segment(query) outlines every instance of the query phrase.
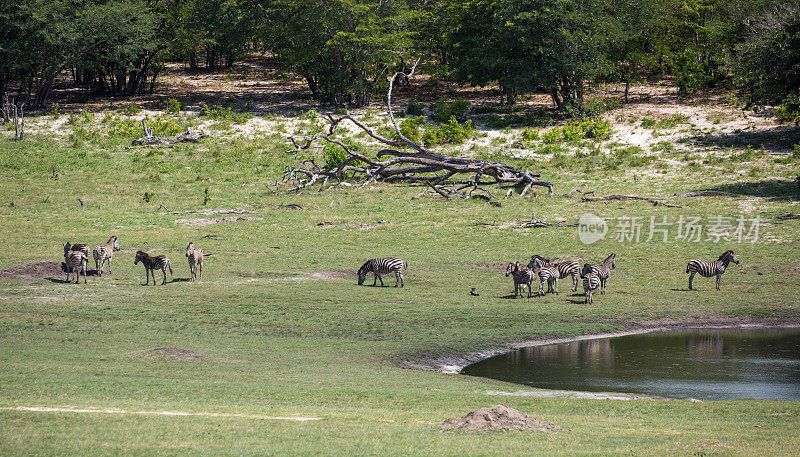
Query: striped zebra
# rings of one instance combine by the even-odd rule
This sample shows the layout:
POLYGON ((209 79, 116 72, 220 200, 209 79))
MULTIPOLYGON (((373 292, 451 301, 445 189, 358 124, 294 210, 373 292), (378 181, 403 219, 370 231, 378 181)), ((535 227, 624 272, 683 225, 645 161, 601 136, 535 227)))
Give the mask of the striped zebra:
POLYGON ((190 281, 201 280, 202 278, 202 265, 204 256, 209 256, 212 254, 205 254, 201 248, 195 247, 194 243, 191 242, 187 244, 186 255, 189 265, 191 277, 190 281), (197 277, 199 272, 199 278, 197 277))
MULTIPOLYGON (((600 286, 601 294, 605 294, 606 283, 610 275, 610 271, 615 268, 615 255, 616 254, 612 253, 605 259, 601 265, 590 265, 592 270, 593 274, 597 275, 600 281, 600 286)), ((584 277, 585 271, 583 271, 581 275, 582 279, 584 277)))
POLYGON ((514 298, 524 295, 525 285, 528 289, 528 298, 532 298, 532 283, 534 275, 532 270, 525 268, 520 269, 519 262, 512 262, 514 263, 509 263, 506 269, 506 277, 513 276, 514 286, 514 298))
POLYGON ((537 255, 533 255, 527 267, 533 269, 538 265, 542 267, 547 266, 555 267, 558 271, 559 275, 559 279, 563 279, 568 276, 572 276, 573 287, 572 287, 571 291, 577 291, 580 270, 580 266, 577 261, 571 260, 556 263, 552 263, 550 259, 537 255))
POLYGON ((384 284, 380 274, 388 274, 394 272, 396 279, 395 287, 397 287, 399 282, 400 287, 404 287, 403 276, 403 271, 407 269, 407 264, 402 260, 395 257, 389 258, 377 258, 366 261, 358 270, 358 285, 363 285, 367 274, 374 273, 374 280, 373 285, 374 287, 379 279, 383 288, 384 284))
POLYGON ((87 244, 70 244, 68 241, 64 246, 64 254, 65 259, 69 251, 73 251, 82 252, 87 258, 90 258, 91 250, 90 246, 87 244))
POLYGON ((169 259, 164 255, 160 255, 152 257, 143 251, 137 251, 135 256, 134 265, 138 264, 141 260, 144 266, 146 274, 146 285, 148 285, 151 274, 154 282, 153 285, 157 285, 154 274, 154 269, 161 269, 164 275, 162 285, 166 284, 166 271, 168 267, 171 275, 174 273, 171 268, 169 259))
POLYGON ((555 266, 549 265, 542 266, 540 265, 536 265, 533 270, 534 274, 538 275, 540 281, 537 296, 542 296, 549 292, 558 295, 558 280, 560 275, 558 270, 555 266), (546 283, 548 287, 546 293, 544 290, 544 286, 546 283))
POLYGON ((589 304, 593 303, 593 295, 594 291, 600 287, 601 281, 598 275, 593 272, 593 267, 589 264, 585 264, 581 272, 581 277, 583 281, 583 286, 586 298, 585 303, 589 304))
POLYGON ((690 260, 687 265, 686 273, 690 273, 689 282, 689 290, 692 290, 692 281, 696 273, 700 273, 704 277, 716 276, 716 290, 720 291, 720 282, 721 276, 725 271, 729 263, 732 262, 738 265, 739 261, 735 256, 733 250, 727 250, 721 255, 717 261, 707 261, 699 259, 690 260))
POLYGON ((93 256, 96 264, 96 268, 98 275, 102 276, 102 266, 106 261, 108 264, 108 273, 111 274, 110 265, 114 250, 119 252, 120 248, 116 236, 111 236, 106 244, 95 246, 92 251, 93 256))
POLYGON ((69 282, 69 276, 71 271, 75 271, 76 284, 78 284, 81 271, 84 277, 84 282, 86 285, 86 278, 88 258, 82 251, 67 251, 65 247, 66 255, 65 253, 66 275, 66 281, 69 282))

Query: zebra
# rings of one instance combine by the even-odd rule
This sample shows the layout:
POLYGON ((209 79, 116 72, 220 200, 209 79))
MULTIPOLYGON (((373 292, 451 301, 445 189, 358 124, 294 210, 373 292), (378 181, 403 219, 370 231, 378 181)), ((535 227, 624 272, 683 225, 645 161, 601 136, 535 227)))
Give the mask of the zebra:
POLYGON ((373 285, 374 287, 379 279, 383 288, 384 284, 380 275, 394 272, 396 279, 395 287, 397 287, 399 282, 401 288, 404 286, 403 277, 404 268, 407 272, 407 263, 401 259, 394 257, 390 258, 377 258, 366 261, 359 269, 357 273, 358 277, 358 285, 363 285, 367 274, 374 273, 374 280, 373 285))
POLYGON ((512 275, 513 277, 515 290, 514 291, 514 298, 516 298, 523 295, 526 284, 528 289, 528 298, 532 298, 532 288, 531 284, 533 279, 533 272, 527 268, 520 269, 519 262, 512 262, 514 263, 509 263, 506 269, 506 277, 512 275))
POLYGON ((89 244, 70 244, 68 241, 64 246, 64 255, 66 259, 69 251, 76 251, 81 252, 88 258, 90 257, 91 251, 89 244))
POLYGON ((696 273, 700 273, 704 277, 716 276, 716 290, 720 292, 720 282, 721 276, 725 271, 728 265, 731 261, 738 265, 739 261, 735 256, 733 250, 727 250, 721 255, 717 261, 707 261, 699 259, 690 260, 687 265, 686 273, 690 273, 689 280, 689 290, 692 290, 692 281, 696 273))
POLYGON ((168 267, 171 275, 174 273, 171 268, 169 259, 164 255, 160 255, 152 257, 143 251, 137 251, 135 256, 134 265, 141 261, 144 266, 146 274, 146 281, 145 285, 149 284, 149 279, 152 274, 154 282, 153 285, 157 285, 154 274, 154 269, 161 269, 164 276, 162 285, 166 284, 166 271, 168 267))
POLYGON ((195 247, 194 243, 191 242, 187 244, 186 255, 189 265, 191 277, 190 281, 201 280, 202 278, 202 265, 204 256, 209 256, 212 254, 205 254, 201 248, 195 247), (197 277, 199 272, 199 278, 197 277))
POLYGON ((537 296, 542 296, 546 293, 554 293, 558 296, 558 291, 557 287, 558 281, 560 275, 558 270, 555 266, 549 265, 536 265, 533 270, 533 273, 538 275, 540 280, 537 296), (547 292, 544 291, 545 282, 548 285, 547 292))
MULTIPOLYGON (((597 275, 600 281, 600 288, 601 294, 605 294, 606 283, 610 275, 610 270, 615 268, 615 255, 616 254, 612 253, 605 259, 601 265, 590 265, 592 270, 593 274, 597 275)), ((585 276, 581 273, 581 277, 585 276)))
POLYGON ((578 262, 573 260, 565 261, 556 263, 552 263, 550 259, 537 255, 533 255, 528 265, 528 268, 535 269, 536 265, 543 266, 551 266, 557 268, 559 275, 559 279, 563 279, 568 276, 572 276, 573 286, 571 290, 573 292, 577 291, 580 270, 580 266, 578 262))
POLYGON ((82 251, 68 251, 65 246, 66 281, 69 282, 69 277, 71 270, 75 271, 76 284, 78 284, 80 273, 83 272, 84 282, 86 285, 86 278, 88 258, 82 251))
POLYGON ((116 236, 111 236, 106 244, 95 246, 92 252, 96 264, 96 268, 98 275, 102 276, 102 266, 106 261, 108 264, 108 273, 111 274, 110 265, 114 250, 119 252, 120 248, 116 236))
POLYGON ((598 275, 593 272, 593 267, 589 264, 585 264, 581 272, 581 277, 583 281, 583 286, 586 297, 585 304, 593 304, 593 295, 594 291, 600 287, 601 281, 598 275))

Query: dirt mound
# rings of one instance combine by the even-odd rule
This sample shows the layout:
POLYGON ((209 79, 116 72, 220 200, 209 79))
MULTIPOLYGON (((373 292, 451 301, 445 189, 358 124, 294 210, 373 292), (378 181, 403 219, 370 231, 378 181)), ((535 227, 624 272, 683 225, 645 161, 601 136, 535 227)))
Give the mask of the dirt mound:
POLYGON ((56 278, 63 279, 65 275, 65 266, 63 262, 45 261, 22 264, 6 269, 0 271, 0 278, 5 279, 25 279, 30 280, 39 279, 56 278))
POLYGON ((174 360, 202 360, 207 358, 205 355, 184 349, 175 347, 163 347, 149 350, 142 353, 144 357, 169 359, 174 360))
POLYGON ((561 427, 553 423, 542 421, 533 416, 524 413, 504 405, 497 405, 490 408, 481 408, 471 412, 459 418, 451 418, 444 421, 442 425, 443 429, 455 429, 467 432, 482 432, 501 429, 545 431, 554 430, 561 430, 561 427))
POLYGON ((214 218, 215 219, 207 218, 176 219, 174 223, 189 226, 205 226, 220 223, 228 222, 251 221, 258 221, 263 220, 263 218, 247 216, 228 216, 230 217, 214 218))

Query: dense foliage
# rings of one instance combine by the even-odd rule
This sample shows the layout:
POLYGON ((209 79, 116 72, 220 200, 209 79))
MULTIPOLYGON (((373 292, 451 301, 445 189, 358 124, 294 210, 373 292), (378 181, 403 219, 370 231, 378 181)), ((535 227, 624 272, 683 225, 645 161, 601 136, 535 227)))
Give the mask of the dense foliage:
POLYGON ((513 104, 520 95, 537 90, 549 94, 558 108, 571 113, 584 112, 584 90, 591 84, 606 82, 636 83, 648 75, 671 76, 682 92, 734 83, 751 103, 797 105, 800 52, 800 7, 791 0, 486 0, 314 0, 21 0, 0 4, 0 92, 9 90, 30 107, 44 107, 57 77, 66 75, 71 83, 104 94, 128 95, 152 90, 165 60, 185 62, 191 70, 231 67, 235 61, 252 52, 267 52, 279 58, 282 67, 301 76, 314 96, 334 106, 363 106, 374 100, 386 88, 386 75, 421 57, 426 71, 436 80, 444 78, 478 86, 499 86, 503 103, 513 104))

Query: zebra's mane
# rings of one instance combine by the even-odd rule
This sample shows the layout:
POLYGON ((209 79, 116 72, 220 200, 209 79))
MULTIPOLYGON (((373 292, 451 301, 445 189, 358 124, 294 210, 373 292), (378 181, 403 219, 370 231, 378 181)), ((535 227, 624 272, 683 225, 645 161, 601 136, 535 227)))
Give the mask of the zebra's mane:
POLYGON ((725 258, 733 255, 734 254, 733 250, 726 250, 718 259, 718 261, 722 261, 725 258))

